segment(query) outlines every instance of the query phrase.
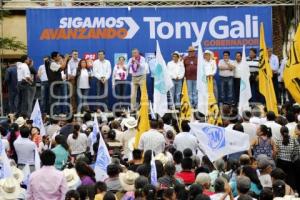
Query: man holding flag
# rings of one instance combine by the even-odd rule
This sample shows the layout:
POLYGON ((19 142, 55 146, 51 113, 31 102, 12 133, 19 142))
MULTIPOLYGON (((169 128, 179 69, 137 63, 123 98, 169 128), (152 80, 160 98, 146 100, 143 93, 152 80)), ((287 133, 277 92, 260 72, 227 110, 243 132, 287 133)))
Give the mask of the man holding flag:
POLYGON ((300 51, 299 47, 300 43, 300 27, 299 24, 292 44, 290 49, 289 58, 283 73, 283 78, 285 86, 288 90, 294 99, 297 103, 300 103, 300 51))
POLYGON ((270 66, 267 48, 266 46, 264 34, 264 30, 263 23, 261 23, 260 30, 260 50, 259 71, 259 89, 260 93, 264 96, 266 104, 266 106, 268 111, 273 111, 277 116, 278 112, 277 102, 273 85, 272 78, 273 73, 270 66))
POLYGON ((163 117, 164 115, 168 110, 168 103, 167 92, 173 87, 173 83, 171 78, 168 72, 167 71, 165 60, 163 58, 158 41, 156 41, 156 65, 155 69, 153 73, 154 77, 154 92, 153 105, 153 109, 154 113, 156 113, 160 115, 160 117, 163 117))

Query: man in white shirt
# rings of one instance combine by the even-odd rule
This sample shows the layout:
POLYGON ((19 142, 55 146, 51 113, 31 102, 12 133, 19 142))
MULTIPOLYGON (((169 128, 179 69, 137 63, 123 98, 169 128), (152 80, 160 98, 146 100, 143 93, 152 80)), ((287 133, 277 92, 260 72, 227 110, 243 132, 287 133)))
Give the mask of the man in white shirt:
POLYGON ((157 130, 158 126, 158 124, 157 120, 151 120, 150 123, 150 130, 142 134, 141 139, 140 137, 139 146, 138 144, 139 149, 144 151, 144 152, 148 150, 153 150, 155 153, 155 155, 159 155, 158 154, 163 152, 165 148, 165 139, 162 133, 161 133, 157 130))
POLYGON ((29 68, 30 60, 30 58, 26 55, 25 55, 21 57, 21 62, 19 63, 17 63, 17 71, 18 87, 17 85, 18 91, 18 106, 17 113, 20 114, 28 114, 29 112, 30 97, 29 99, 30 92, 30 88, 33 82, 29 68))
POLYGON ((243 70, 242 61, 241 63, 242 57, 242 53, 240 52, 236 52, 235 56, 235 60, 233 62, 234 67, 235 65, 234 74, 233 88, 234 90, 234 101, 236 105, 237 105, 239 101, 240 89, 241 74, 241 70, 243 70))
POLYGON ((17 155, 18 160, 17 165, 21 170, 25 167, 26 164, 29 164, 31 172, 34 171, 35 157, 35 149, 37 148, 34 142, 29 139, 30 131, 31 130, 27 127, 21 127, 20 130, 21 137, 18 137, 13 144, 17 155))
POLYGON ((137 92, 139 88, 141 90, 142 85, 145 83, 146 83, 146 77, 148 66, 146 62, 144 57, 140 55, 139 50, 136 48, 135 47, 132 51, 132 56, 129 60, 127 69, 129 69, 129 73, 130 73, 132 77, 131 94, 131 110, 134 111, 136 110, 136 102, 137 92))
MULTIPOLYGON (((46 64, 43 64, 39 66, 38 72, 38 76, 41 82, 41 111, 44 113, 49 113, 49 84, 46 70, 45 65, 46 64)), ((43 57, 44 63, 49 60, 48 56, 43 57)))
POLYGON ((183 120, 181 123, 182 132, 176 135, 174 140, 173 144, 176 149, 177 150, 183 152, 185 149, 190 148, 192 151, 194 156, 195 155, 198 148, 198 141, 196 137, 190 133, 190 129, 189 122, 188 120, 183 120))
MULTIPOLYGON (((93 62, 93 74, 94 76, 97 80, 97 89, 96 87, 97 93, 97 97, 102 100, 104 104, 101 105, 102 108, 106 110, 107 109, 108 99, 108 79, 110 78, 112 70, 111 68, 111 64, 109 60, 105 59, 105 52, 104 50, 100 50, 99 52, 98 50, 98 59, 93 62)), ((100 106, 98 106, 98 111, 100 108, 100 106)))
MULTIPOLYGON (((216 62, 214 59, 214 55, 212 51, 206 50, 204 53, 204 60, 203 65, 206 77, 213 77, 213 79, 217 71, 217 67, 216 62)), ((217 85, 215 79, 214 80, 214 92, 215 98, 218 102, 218 92, 217 85)))
POLYGON ((266 115, 267 119, 267 122, 264 124, 268 127, 271 128, 272 132, 272 138, 276 141, 280 139, 281 137, 281 135, 280 130, 282 126, 279 124, 275 122, 276 117, 274 112, 273 111, 269 111, 266 115))
POLYGON ((70 101, 72 106, 73 113, 77 112, 76 111, 77 106, 76 99, 77 98, 76 91, 77 91, 76 84, 76 78, 77 70, 79 62, 82 59, 78 58, 78 51, 76 50, 72 50, 72 56, 68 63, 67 68, 67 73, 68 81, 71 83, 72 87, 71 93, 72 93, 70 101))
POLYGON ((249 51, 249 57, 247 57, 247 62, 249 66, 250 72, 250 81, 252 97, 250 100, 252 102, 260 102, 262 98, 262 96, 259 92, 258 78, 259 64, 259 59, 257 56, 257 51, 255 48, 251 48, 249 51))
POLYGON ((219 73, 221 81, 221 99, 222 103, 234 104, 233 103, 233 78, 235 66, 232 60, 230 60, 230 52, 228 51, 224 51, 223 54, 223 60, 222 58, 219 62, 219 73))
POLYGON ((244 111, 242 116, 243 120, 242 125, 244 129, 244 132, 249 135, 249 140, 250 144, 252 142, 255 137, 256 139, 256 130, 259 126, 253 123, 252 123, 249 121, 252 116, 250 111, 244 111))
POLYGON ((180 101, 182 85, 182 80, 184 76, 185 72, 185 70, 183 62, 179 60, 180 57, 179 52, 175 51, 172 55, 172 61, 168 62, 167 67, 167 69, 173 81, 174 86, 173 87, 171 90, 171 98, 173 98, 173 102, 171 103, 174 103, 175 107, 180 107, 180 101))
POLYGON ((270 66, 272 70, 273 74, 272 78, 274 90, 275 90, 276 97, 278 102, 280 101, 278 93, 278 82, 279 66, 279 60, 277 56, 273 54, 273 50, 272 48, 268 48, 268 53, 270 66))
POLYGON ((64 98, 61 98, 61 96, 65 95, 64 92, 64 86, 63 79, 65 78, 63 70, 65 69, 68 58, 67 56, 63 59, 59 52, 54 51, 51 54, 50 68, 47 75, 48 76, 48 80, 50 84, 50 88, 53 90, 50 90, 51 104, 50 110, 50 114, 57 114, 55 115, 62 114, 64 111, 64 106, 56 105, 57 106, 52 107, 54 103, 64 102, 64 98))

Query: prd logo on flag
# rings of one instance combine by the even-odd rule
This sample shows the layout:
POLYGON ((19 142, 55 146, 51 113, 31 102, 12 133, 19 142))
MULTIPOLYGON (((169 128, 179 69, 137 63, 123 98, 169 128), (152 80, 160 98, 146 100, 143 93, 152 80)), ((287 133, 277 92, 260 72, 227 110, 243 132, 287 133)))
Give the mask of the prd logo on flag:
POLYGON ((216 150, 225 147, 225 129, 218 127, 211 127, 205 126, 207 127, 202 128, 203 132, 208 136, 208 145, 211 149, 216 150))

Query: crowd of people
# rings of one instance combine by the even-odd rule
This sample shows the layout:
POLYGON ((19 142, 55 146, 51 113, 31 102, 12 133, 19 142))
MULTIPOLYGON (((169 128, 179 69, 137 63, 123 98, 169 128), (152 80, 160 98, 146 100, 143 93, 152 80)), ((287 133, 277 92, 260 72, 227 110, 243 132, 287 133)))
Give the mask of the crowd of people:
MULTIPOLYGON (((79 53, 76 49, 71 52, 71 56, 67 55, 63 56, 58 52, 52 52, 50 56, 45 56, 42 66, 36 67, 33 62, 28 56, 23 56, 20 61, 6 70, 5 81, 8 87, 9 105, 9 113, 25 114, 29 115, 31 113, 36 92, 37 84, 35 83, 40 83, 40 93, 41 109, 43 113, 60 114, 65 114, 70 112, 75 113, 84 111, 111 110, 111 95, 120 107, 130 107, 133 111, 137 110, 136 100, 139 89, 145 81, 150 82, 147 87, 153 87, 153 78, 156 65, 155 59, 149 60, 144 58, 138 49, 133 49, 131 58, 127 61, 124 56, 119 56, 116 64, 112 67, 110 61, 106 59, 105 50, 98 51, 98 56, 96 60, 82 59, 79 58, 79 53), (109 89, 110 81, 112 86, 112 90, 109 89)), ((196 109, 198 104, 197 73, 197 67, 203 67, 207 77, 215 77, 214 92, 216 98, 219 103, 233 105, 237 105, 239 101, 240 82, 241 72, 244 68, 249 66, 251 76, 249 79, 251 87, 252 95, 250 102, 256 102, 264 103, 264 99, 259 92, 258 81, 259 60, 257 50, 253 48, 249 50, 249 55, 247 58, 247 66, 243 66, 242 59, 242 52, 237 52, 234 56, 228 51, 224 51, 222 56, 216 59, 214 53, 208 50, 204 51, 204 56, 203 63, 198 65, 198 60, 195 48, 191 45, 186 56, 176 51, 171 54, 172 60, 167 63, 167 71, 173 81, 173 87, 170 91, 170 108, 179 108, 183 81, 184 77, 187 81, 188 91, 191 105, 196 109), (219 80, 217 85, 215 80, 219 80)), ((278 104, 285 103, 287 100, 293 103, 293 100, 285 88, 282 78, 283 73, 287 60, 285 57, 280 64, 277 56, 272 53, 272 49, 268 49, 270 65, 273 72, 273 82, 278 104)))
MULTIPOLYGON (((141 135, 138 146, 134 146, 138 125, 137 119, 126 112, 117 112, 114 116, 108 117, 103 113, 97 116, 99 131, 96 142, 92 142, 92 135, 95 125, 92 112, 85 112, 83 118, 48 118, 44 116, 44 122, 46 133, 42 135, 39 128, 32 125, 32 121, 24 116, 9 115, 8 119, 0 122, 1 142, 10 161, 10 165, 13 176, 0 179, 0 199, 56 200, 60 199, 77 200, 81 199, 110 200, 118 199, 127 200, 138 199, 153 200, 157 199, 174 200, 207 200, 252 199, 267 200, 276 198, 297 197, 300 191, 300 106, 287 103, 281 107, 280 113, 277 117, 272 111, 267 112, 264 108, 255 107, 239 116, 236 108, 231 106, 222 106, 222 117, 223 125, 226 129, 239 131, 249 135, 250 143, 249 150, 227 155, 212 163, 199 147, 199 141, 191 129, 187 120, 182 120, 180 131, 175 116, 169 113, 162 117, 153 118, 149 116, 150 122, 150 129, 141 135), (107 177, 103 178, 97 176, 96 170, 97 158, 99 146, 102 137, 112 160, 106 168, 107 177), (157 181, 153 182, 152 165, 153 159, 155 164, 157 181), (36 170, 37 152, 40 154, 41 168, 36 170), (31 173, 28 177, 24 170, 28 165, 31 173)), ((195 116, 194 121, 203 122, 195 116)))

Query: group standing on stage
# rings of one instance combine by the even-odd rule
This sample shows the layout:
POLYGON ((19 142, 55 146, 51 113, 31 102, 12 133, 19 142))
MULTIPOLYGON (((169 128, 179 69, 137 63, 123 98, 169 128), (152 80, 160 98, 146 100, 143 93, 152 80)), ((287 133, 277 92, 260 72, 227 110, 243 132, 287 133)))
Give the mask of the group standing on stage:
MULTIPOLYGON (((28 56, 23 56, 17 64, 8 68, 5 75, 5 80, 8 85, 9 103, 9 112, 28 115, 32 112, 32 107, 36 91, 36 83, 40 81, 41 89, 41 108, 43 113, 49 113, 51 108, 53 114, 67 113, 71 111, 74 113, 86 110, 91 110, 97 111, 105 109, 109 103, 108 95, 112 93, 117 102, 118 107, 124 106, 129 98, 127 95, 128 81, 131 80, 130 103, 131 110, 137 110, 137 100, 138 92, 144 82, 147 81, 147 74, 152 73, 155 68, 155 61, 147 62, 137 48, 133 49, 131 57, 127 62, 125 56, 118 56, 116 65, 113 68, 110 61, 106 59, 106 55, 104 50, 98 51, 98 56, 96 60, 87 60, 79 58, 79 52, 73 49, 70 55, 63 56, 58 52, 52 52, 50 56, 45 56, 43 64, 36 71, 33 62, 28 56), (108 86, 110 80, 112 83, 112 91, 110 91, 108 86), (91 94, 91 90, 95 90, 95 94, 91 94), (92 84, 92 79, 95 84, 92 84)), ((244 67, 241 62, 242 58, 242 52, 236 52, 234 60, 230 59, 233 57, 229 51, 224 51, 222 57, 217 61, 213 52, 209 50, 204 51, 202 63, 198 66, 198 59, 194 46, 189 46, 187 55, 174 51, 171 56, 171 60, 167 64, 167 70, 173 82, 173 87, 170 91, 170 104, 177 110, 180 106, 181 92, 184 77, 187 81, 188 93, 192 107, 197 108, 198 101, 197 76, 198 67, 203 67, 205 76, 208 77, 216 77, 217 71, 219 78, 214 78, 214 94, 219 103, 234 105, 238 104, 240 85, 240 74, 244 67), (218 85, 215 80, 219 80, 218 85)), ((284 103, 287 99, 293 101, 284 88, 282 77, 283 70, 287 59, 283 59, 280 67, 278 57, 272 53, 272 49, 268 49, 269 60, 273 73, 273 82, 274 88, 278 102, 284 103)), ((250 82, 252 94, 251 102, 259 102, 263 103, 263 99, 259 91, 258 72, 259 68, 259 60, 256 49, 251 48, 247 60, 250 71, 250 82)))

